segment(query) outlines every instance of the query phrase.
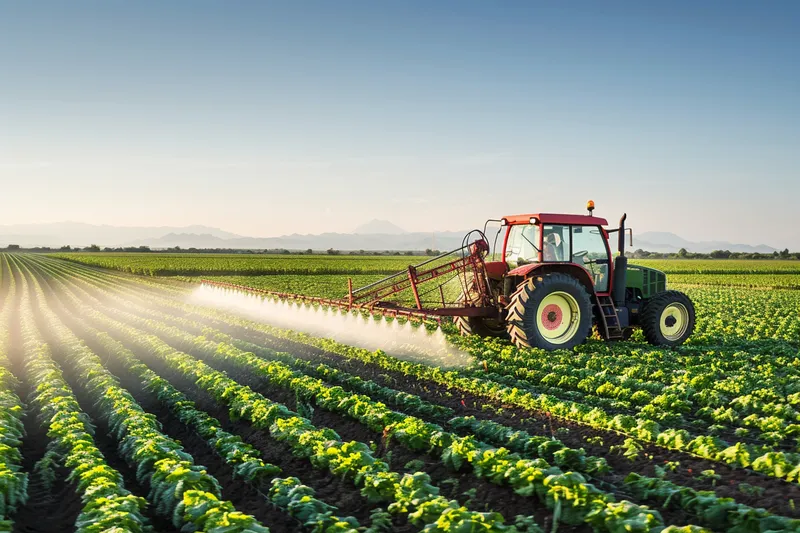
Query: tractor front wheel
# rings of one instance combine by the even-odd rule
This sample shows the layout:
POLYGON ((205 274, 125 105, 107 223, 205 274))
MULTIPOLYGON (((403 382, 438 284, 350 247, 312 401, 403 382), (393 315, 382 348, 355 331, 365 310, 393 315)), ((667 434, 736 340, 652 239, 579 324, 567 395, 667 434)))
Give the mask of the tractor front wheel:
POLYGON ((517 347, 533 347, 547 350, 570 349, 584 342, 589 336, 592 325, 592 308, 589 295, 585 287, 576 278, 560 273, 551 273, 540 277, 531 278, 522 282, 515 292, 508 307, 507 330, 512 341, 517 347))
POLYGON ((665 291, 654 296, 646 301, 640 317, 640 321, 645 338, 651 345, 674 346, 682 344, 693 332, 695 324, 695 310, 692 302, 684 293, 677 291, 665 291))

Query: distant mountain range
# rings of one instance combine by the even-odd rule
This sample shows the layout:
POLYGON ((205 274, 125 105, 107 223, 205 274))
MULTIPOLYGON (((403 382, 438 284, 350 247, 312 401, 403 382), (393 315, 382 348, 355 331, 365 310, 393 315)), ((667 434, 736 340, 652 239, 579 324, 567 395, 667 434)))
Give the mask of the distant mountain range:
MULTIPOLYGON (((201 248, 323 250, 331 248, 344 251, 355 250, 375 251, 386 250, 423 250, 427 249, 450 250, 460 246, 467 231, 429 232, 408 232, 388 221, 374 220, 356 227, 351 233, 326 233, 314 235, 295 234, 278 237, 261 238, 241 236, 215 228, 197 225, 182 227, 122 227, 71 222, 43 224, 0 226, 0 248, 12 243, 27 247, 43 246, 58 247, 65 245, 84 247, 93 244, 103 247, 149 246, 154 249, 175 248, 201 248)), ((633 248, 656 252, 676 252, 684 247, 687 251, 705 253, 715 250, 751 253, 772 253, 775 249, 765 245, 736 244, 723 241, 691 242, 669 232, 645 232, 634 236, 633 248)))
POLYGON ((238 235, 215 228, 199 225, 180 227, 125 227, 106 225, 96 225, 74 222, 14 225, 0 226, 0 245, 17 244, 24 247, 41 246, 59 247, 64 245, 83 246, 94 244, 102 246, 118 246, 137 241, 154 241, 170 233, 208 235, 221 239, 239 238, 238 235))
POLYGON ((284 249, 293 250, 326 250, 330 248, 347 251, 352 250, 378 251, 387 250, 419 250, 432 249, 447 250, 459 247, 466 232, 404 233, 387 234, 379 233, 326 233, 314 235, 305 235, 295 234, 278 237, 266 238, 240 237, 231 239, 221 239, 209 234, 191 234, 174 232, 157 239, 143 239, 126 244, 125 246, 149 246, 153 248, 169 248, 177 246, 184 248, 284 249))
POLYGON ((640 249, 653 252, 677 252, 684 247, 688 252, 703 253, 708 253, 715 250, 727 250, 732 252, 751 253, 761 253, 770 254, 777 249, 763 244, 755 245, 731 243, 726 241, 706 241, 694 242, 686 240, 673 233, 667 232, 644 232, 638 235, 634 234, 633 249, 640 249))

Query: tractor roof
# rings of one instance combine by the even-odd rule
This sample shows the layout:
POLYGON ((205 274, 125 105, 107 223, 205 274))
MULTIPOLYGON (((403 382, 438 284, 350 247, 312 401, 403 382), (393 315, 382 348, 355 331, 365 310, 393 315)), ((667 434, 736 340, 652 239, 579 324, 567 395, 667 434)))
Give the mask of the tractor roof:
POLYGON ((529 224, 531 218, 535 217, 543 224, 583 225, 594 226, 604 226, 608 225, 607 219, 596 217, 589 215, 561 214, 544 213, 532 214, 513 215, 504 217, 507 221, 509 225, 522 224, 529 224))

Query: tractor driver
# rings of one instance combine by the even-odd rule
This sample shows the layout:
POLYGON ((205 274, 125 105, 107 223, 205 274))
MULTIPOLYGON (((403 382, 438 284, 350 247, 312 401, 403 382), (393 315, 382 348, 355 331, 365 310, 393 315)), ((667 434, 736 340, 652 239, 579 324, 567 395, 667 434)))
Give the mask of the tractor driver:
POLYGON ((556 230, 551 228, 551 229, 545 231, 543 247, 543 257, 544 261, 563 261, 563 243, 561 235, 556 230))

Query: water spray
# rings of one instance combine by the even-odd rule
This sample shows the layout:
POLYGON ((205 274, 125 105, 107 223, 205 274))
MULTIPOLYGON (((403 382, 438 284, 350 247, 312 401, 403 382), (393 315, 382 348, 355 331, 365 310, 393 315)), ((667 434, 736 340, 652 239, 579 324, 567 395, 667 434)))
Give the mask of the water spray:
POLYGON ((430 330, 422 325, 415 325, 410 322, 371 315, 366 316, 360 312, 272 297, 268 295, 216 285, 203 284, 189 296, 189 303, 211 306, 276 327, 306 333, 317 337, 328 338, 341 343, 370 350, 381 350, 395 357, 447 367, 465 367, 473 361, 469 354, 448 342, 445 333, 439 328, 430 330))

